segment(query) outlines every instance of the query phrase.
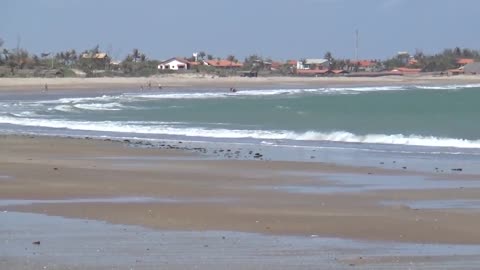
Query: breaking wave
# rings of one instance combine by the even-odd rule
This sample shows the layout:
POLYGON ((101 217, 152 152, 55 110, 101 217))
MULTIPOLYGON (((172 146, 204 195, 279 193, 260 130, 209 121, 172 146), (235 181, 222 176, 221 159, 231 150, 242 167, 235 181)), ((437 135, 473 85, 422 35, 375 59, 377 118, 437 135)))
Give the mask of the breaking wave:
POLYGON ((210 129, 198 127, 184 127, 176 125, 176 123, 154 122, 124 122, 102 121, 96 122, 55 120, 28 118, 20 118, 9 116, 0 116, 0 123, 34 127, 59 128, 75 130, 128 133, 170 135, 197 137, 224 138, 248 138, 266 140, 288 140, 321 141, 355 143, 380 144, 405 145, 439 147, 468 148, 480 148, 480 140, 470 140, 454 138, 443 138, 431 136, 408 135, 396 134, 392 135, 382 134, 357 135, 352 133, 343 131, 331 132, 326 132, 310 131, 303 133, 281 130, 253 130, 231 129, 210 129))
POLYGON ((63 104, 53 107, 53 110, 65 112, 74 112, 79 110, 98 111, 118 111, 127 108, 127 107, 119 103, 115 102, 113 103, 79 103, 63 104))
MULTIPOLYGON (((224 91, 198 92, 171 92, 129 93, 118 95, 105 95, 94 97, 62 98, 55 100, 38 101, 37 103, 44 104, 77 104, 104 103, 108 104, 115 103, 126 103, 130 102, 154 100, 165 99, 206 99, 243 98, 266 96, 289 95, 298 95, 302 94, 321 95, 357 94, 369 92, 392 91, 421 90, 457 90, 473 88, 480 88, 480 84, 468 84, 466 85, 458 85, 426 86, 422 85, 386 86, 356 87, 336 87, 316 88, 302 89, 304 88, 290 89, 261 89, 240 90, 235 93, 224 91)), ((92 109, 92 106, 87 109, 92 109)))

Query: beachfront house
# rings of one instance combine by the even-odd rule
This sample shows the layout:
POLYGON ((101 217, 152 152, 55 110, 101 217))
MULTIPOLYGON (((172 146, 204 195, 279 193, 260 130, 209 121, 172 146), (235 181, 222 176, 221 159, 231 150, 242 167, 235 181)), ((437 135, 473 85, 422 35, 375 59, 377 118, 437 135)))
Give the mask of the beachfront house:
POLYGON ((475 62, 475 60, 474 59, 466 58, 460 58, 456 60, 457 67, 463 67, 469 64, 471 64, 475 62))
POLYGON ((80 58, 80 62, 86 64, 91 67, 97 69, 107 69, 110 63, 111 59, 108 55, 107 53, 83 53, 80 58))
POLYGON ((204 61, 204 65, 209 66, 216 68, 223 69, 239 69, 243 67, 243 63, 227 60, 217 59, 219 60, 208 60, 204 61))
POLYGON ((375 60, 353 60, 349 62, 348 71, 357 72, 376 72, 381 70, 382 69, 377 66, 379 66, 379 62, 375 60))
POLYGON ((305 59, 303 60, 297 61, 297 67, 296 65, 297 70, 326 70, 330 69, 330 61, 327 59, 305 59))
POLYGON ((158 65, 158 69, 161 70, 167 70, 178 71, 191 69, 190 68, 191 65, 190 62, 184 59, 178 58, 172 58, 162 62, 158 65))

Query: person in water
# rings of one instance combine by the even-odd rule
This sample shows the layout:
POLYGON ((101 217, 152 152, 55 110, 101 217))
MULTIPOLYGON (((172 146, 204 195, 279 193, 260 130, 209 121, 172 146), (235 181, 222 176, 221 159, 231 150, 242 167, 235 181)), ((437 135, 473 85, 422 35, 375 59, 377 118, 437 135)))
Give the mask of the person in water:
POLYGON ((232 87, 231 89, 230 87, 230 92, 233 92, 234 93, 238 91, 236 89, 232 87))

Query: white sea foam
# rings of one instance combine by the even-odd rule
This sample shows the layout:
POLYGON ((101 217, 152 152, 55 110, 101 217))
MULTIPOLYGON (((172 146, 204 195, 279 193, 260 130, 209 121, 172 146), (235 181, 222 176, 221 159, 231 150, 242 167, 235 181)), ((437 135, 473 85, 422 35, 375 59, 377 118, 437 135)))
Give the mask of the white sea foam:
POLYGON ((49 110, 53 110, 65 112, 71 112, 75 110, 73 106, 69 105, 58 105, 52 108, 49 108, 49 110))
POLYGON ((480 140, 467 140, 463 139, 430 137, 412 135, 408 136, 400 134, 392 135, 378 134, 358 135, 344 131, 324 133, 323 132, 311 131, 303 133, 298 133, 290 131, 258 130, 213 129, 209 129, 197 127, 179 127, 172 124, 161 123, 146 125, 136 122, 119 122, 105 121, 97 122, 75 121, 53 120, 29 118, 20 118, 8 116, 0 116, 0 123, 28 126, 55 128, 61 128, 78 130, 148 134, 176 135, 202 137, 219 138, 250 138, 266 140, 289 140, 322 141, 379 144, 409 145, 418 146, 446 147, 465 148, 480 148, 480 140))
POLYGON ((102 101, 107 102, 109 101, 121 99, 124 95, 113 96, 111 95, 102 95, 104 96, 93 97, 73 98, 62 98, 55 101, 57 103, 75 103, 96 102, 100 102, 102 101))
POLYGON ((39 101, 34 103, 45 104, 68 104, 91 103, 110 103, 114 102, 119 103, 125 103, 139 101, 162 99, 216 99, 261 96, 293 95, 306 94, 317 94, 319 95, 326 94, 330 95, 335 94, 358 94, 366 92, 396 91, 413 90, 457 90, 473 88, 480 88, 480 84, 468 84, 464 85, 436 85, 430 86, 420 85, 380 86, 358 87, 340 87, 310 88, 306 89, 302 88, 290 89, 258 89, 240 90, 235 93, 225 91, 203 92, 163 92, 141 93, 132 93, 117 95, 106 95, 94 97, 63 98, 55 100, 39 101))
POLYGON ((25 112, 11 113, 9 113, 13 116, 18 117, 33 117, 38 116, 35 112, 29 111, 23 111, 25 112))
POLYGON ((466 85, 447 85, 429 86, 416 86, 414 87, 418 89, 433 90, 457 90, 473 88, 480 88, 480 84, 468 84, 466 85))
POLYGON ((126 107, 121 104, 116 102, 112 103, 90 103, 76 104, 72 106, 76 108, 84 110, 103 111, 114 111, 121 110, 125 108, 126 107))

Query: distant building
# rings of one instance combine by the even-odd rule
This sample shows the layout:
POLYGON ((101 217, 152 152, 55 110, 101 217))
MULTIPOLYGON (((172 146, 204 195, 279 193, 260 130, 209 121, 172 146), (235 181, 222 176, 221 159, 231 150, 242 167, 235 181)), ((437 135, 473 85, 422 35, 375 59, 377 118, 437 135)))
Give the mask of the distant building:
POLYGON ((243 66, 243 64, 239 62, 232 61, 219 59, 220 60, 210 60, 204 61, 204 65, 211 66, 216 68, 227 69, 235 69, 242 68, 243 66))
POLYGON ((296 74, 299 76, 312 76, 316 77, 321 76, 326 76, 334 73, 331 70, 327 69, 297 69, 296 74))
POLYGON ((416 57, 411 56, 408 61, 408 65, 410 66, 414 66, 418 64, 419 63, 417 59, 414 58, 416 57))
POLYGON ((92 61, 96 67, 107 67, 110 63, 111 60, 107 53, 94 53, 96 54, 89 53, 85 53, 81 55, 80 59, 84 61, 92 61))
POLYGON ((410 53, 409 53, 405 51, 402 51, 397 53, 397 58, 401 61, 403 65, 407 65, 410 58, 410 53))
POLYGON ((191 64, 190 63, 190 62, 184 59, 178 58, 172 58, 162 62, 158 65, 158 69, 161 70, 174 70, 172 71, 186 70, 190 69, 191 64))
POLYGON ((374 60, 357 60, 359 61, 354 60, 352 61, 350 61, 349 69, 350 71, 361 72, 372 72, 379 71, 377 67, 379 63, 378 61, 374 60))
POLYGON ((470 63, 464 66, 463 69, 465 74, 474 75, 480 75, 480 62, 473 62, 475 63, 470 63))
POLYGON ((297 62, 299 61, 296 60, 287 60, 286 63, 286 65, 291 67, 295 67, 297 66, 297 62))
POLYGON ((330 67, 330 63, 328 59, 304 59, 306 60, 298 61, 297 62, 297 70, 313 70, 317 69, 320 70, 327 69, 327 71, 330 67))
POLYGON ((447 74, 451 76, 461 75, 465 73, 463 67, 460 68, 447 70, 447 74))
POLYGON ((419 69, 411 68, 400 67, 393 70, 391 71, 394 72, 398 72, 404 75, 413 75, 418 74, 423 70, 419 69))
POLYGON ((83 59, 97 59, 101 60, 110 59, 107 53, 97 53, 93 54, 89 53, 85 53, 81 55, 82 60, 83 59))
POLYGON ((466 58, 460 58, 456 60, 457 65, 460 67, 476 62, 475 61, 474 59, 466 58))

